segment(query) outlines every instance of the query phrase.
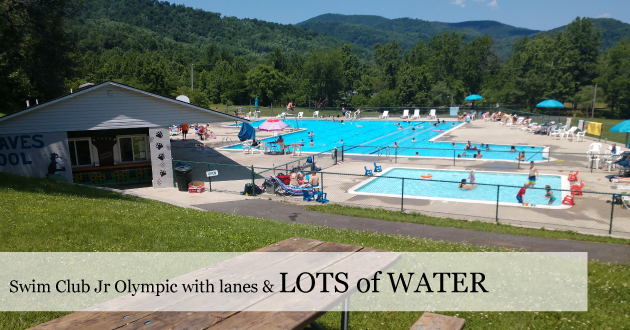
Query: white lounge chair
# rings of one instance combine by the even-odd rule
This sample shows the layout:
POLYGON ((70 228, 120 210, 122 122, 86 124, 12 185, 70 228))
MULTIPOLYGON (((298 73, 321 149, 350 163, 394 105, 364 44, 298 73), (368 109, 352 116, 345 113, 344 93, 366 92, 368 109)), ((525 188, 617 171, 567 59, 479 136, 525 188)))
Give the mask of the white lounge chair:
POLYGON ((303 118, 303 112, 298 112, 298 114, 297 118, 303 118))
POLYGON ((313 114, 313 118, 318 118, 319 116, 319 111, 314 111, 313 114))
POLYGON ((615 159, 616 157, 612 153, 610 150, 605 150, 603 161, 605 163, 609 173, 610 171, 611 173, 611 169, 614 165, 615 159))
POLYGON ((242 149, 245 155, 246 154, 251 153, 251 141, 244 141, 246 142, 242 142, 242 149))
POLYGON ((595 169, 599 168, 599 163, 600 161, 599 154, 595 153, 591 151, 589 151, 585 154, 587 154, 588 162, 588 167, 592 166, 591 165, 591 163, 592 161, 595 169))
POLYGON ((595 142, 597 143, 591 143, 591 145, 589 147, 589 151, 599 152, 601 149, 603 144, 595 142))
POLYGON ((383 114, 379 116, 379 119, 385 119, 389 118, 389 111, 385 111, 382 113, 383 114))
POLYGON ((532 130, 529 130, 533 127, 535 127, 539 124, 535 123, 529 123, 531 124, 521 127, 521 130, 524 131, 532 132, 532 130))
POLYGON ((434 119, 435 121, 436 117, 436 111, 438 110, 434 109, 431 109, 429 115, 428 114, 427 119, 434 119))
POLYGON ((573 141, 574 133, 577 129, 577 127, 575 126, 573 127, 572 127, 567 131, 566 131, 563 133, 561 133, 561 137, 565 137, 567 141, 570 137, 573 141))
POLYGON ((420 111, 419 109, 415 109, 413 114, 410 119, 420 119, 420 111))
POLYGON ((579 141, 581 137, 583 143, 585 140, 585 136, 586 132, 587 131, 583 130, 577 133, 576 134, 576 142, 580 142, 579 141))
POLYGON ((301 146, 295 143, 291 145, 293 149, 291 156, 301 156, 301 146))
POLYGON ((524 120, 524 117, 519 117, 516 123, 511 125, 510 128, 514 129, 516 128, 523 127, 521 126, 524 120))
POLYGON ((257 147, 250 146, 250 152, 251 154, 258 153, 263 153, 264 147, 264 141, 260 141, 257 147))
POLYGON ((284 112, 282 113, 277 115, 276 118, 282 118, 286 117, 286 113, 284 112))
POLYGON ((559 127, 558 129, 554 130, 551 131, 550 136, 555 140, 556 137, 560 138, 562 133, 564 133, 566 130, 566 126, 564 127, 559 127))
POLYGON ((408 109, 404 109, 403 113, 400 118, 403 119, 409 119, 409 111, 408 109))

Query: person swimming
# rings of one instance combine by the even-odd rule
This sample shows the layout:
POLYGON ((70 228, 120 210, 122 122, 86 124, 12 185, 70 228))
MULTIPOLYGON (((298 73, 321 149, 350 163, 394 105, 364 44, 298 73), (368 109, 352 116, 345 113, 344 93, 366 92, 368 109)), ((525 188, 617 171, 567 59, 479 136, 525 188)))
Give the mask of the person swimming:
POLYGON ((469 185, 465 183, 467 183, 467 180, 466 179, 462 179, 459 185, 459 188, 462 189, 470 189, 473 188, 469 185))
POLYGON ((416 142, 415 136, 414 138, 412 138, 411 142, 416 142))
POLYGON ((548 205, 551 205, 556 199, 553 194, 549 185, 546 185, 545 187, 546 193, 544 196, 544 197, 549 199, 548 205))

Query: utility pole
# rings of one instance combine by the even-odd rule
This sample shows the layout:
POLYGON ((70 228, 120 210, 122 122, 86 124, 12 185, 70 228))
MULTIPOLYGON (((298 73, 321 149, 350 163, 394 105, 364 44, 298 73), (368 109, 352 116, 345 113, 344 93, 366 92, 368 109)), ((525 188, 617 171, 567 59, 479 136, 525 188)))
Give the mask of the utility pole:
POLYGON ((594 111, 596 102, 596 98, 597 92, 598 84, 596 83, 594 91, 594 95, 592 109, 592 114, 591 119, 595 118, 594 117, 594 111))
POLYGON ((194 84, 194 78, 193 74, 194 72, 194 64, 191 64, 191 90, 193 90, 194 84))

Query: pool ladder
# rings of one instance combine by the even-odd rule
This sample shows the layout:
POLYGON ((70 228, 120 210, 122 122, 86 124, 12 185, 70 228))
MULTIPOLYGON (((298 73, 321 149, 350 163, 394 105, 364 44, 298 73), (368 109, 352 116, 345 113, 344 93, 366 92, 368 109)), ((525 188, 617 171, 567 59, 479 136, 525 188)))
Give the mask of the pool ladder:
POLYGON ((378 147, 378 156, 390 156, 390 152, 389 147, 383 148, 382 147, 378 147))
POLYGON ((223 137, 221 144, 222 146, 229 145, 234 143, 232 139, 229 137, 225 137, 224 139, 223 137))

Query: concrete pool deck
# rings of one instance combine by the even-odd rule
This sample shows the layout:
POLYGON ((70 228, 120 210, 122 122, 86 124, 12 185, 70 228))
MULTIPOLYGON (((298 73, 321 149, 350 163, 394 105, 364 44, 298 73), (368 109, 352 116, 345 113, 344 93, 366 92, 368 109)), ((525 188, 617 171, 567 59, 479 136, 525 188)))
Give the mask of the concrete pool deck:
MULTIPOLYGON (((527 174, 529 166, 523 163, 519 170, 516 163, 486 159, 479 160, 457 159, 455 166, 452 159, 431 159, 411 157, 397 157, 352 156, 346 158, 344 163, 327 168, 323 172, 342 173, 338 175, 325 174, 323 178, 325 191, 332 202, 357 206, 400 210, 401 204, 400 198, 352 195, 346 192, 352 187, 364 181, 364 166, 372 167, 375 161, 385 169, 391 167, 407 167, 458 170, 495 171, 527 174)), ((587 167, 586 151, 591 143, 596 142, 587 138, 585 142, 573 142, 524 132, 519 129, 510 129, 496 123, 477 120, 443 136, 440 141, 465 142, 469 140, 475 144, 501 142, 501 144, 550 146, 553 152, 579 153, 563 157, 563 161, 541 162, 536 163, 541 174, 566 175, 571 171, 579 170, 579 179, 585 182, 584 190, 608 193, 622 193, 606 178, 616 173, 594 168, 593 173, 587 167)), ((611 219, 611 195, 586 194, 576 197, 576 205, 567 210, 555 210, 506 206, 499 206, 498 217, 500 222, 524 227, 569 230, 588 234, 608 235, 611 219)), ((236 137, 239 128, 221 127, 222 123, 209 128, 219 136, 217 140, 199 142, 194 140, 182 141, 176 137, 172 143, 174 159, 212 163, 262 167, 271 167, 297 160, 289 155, 244 154, 241 150, 233 151, 217 150, 223 137, 236 137), (195 144, 211 146, 200 152, 195 144)), ((466 220, 496 221, 497 215, 496 205, 489 205, 413 199, 405 199, 403 207, 407 212, 420 212, 428 215, 466 220)), ((231 193, 219 198, 216 192, 193 197, 186 193, 178 193, 188 206, 218 199, 240 200, 248 197, 232 194, 241 190, 245 183, 251 182, 251 172, 247 169, 226 167, 219 171, 223 181, 213 182, 213 189, 231 193)), ((630 238, 630 211, 615 205, 613 217, 613 237, 630 238)), ((283 197, 267 194, 263 197, 302 205, 301 198, 283 197)), ((269 137, 272 133, 257 132, 259 138, 269 137)), ((602 151, 610 145, 602 142, 602 151)), ((256 184, 263 184, 258 179, 256 184)), ((400 120, 395 118, 390 121, 400 120)))

